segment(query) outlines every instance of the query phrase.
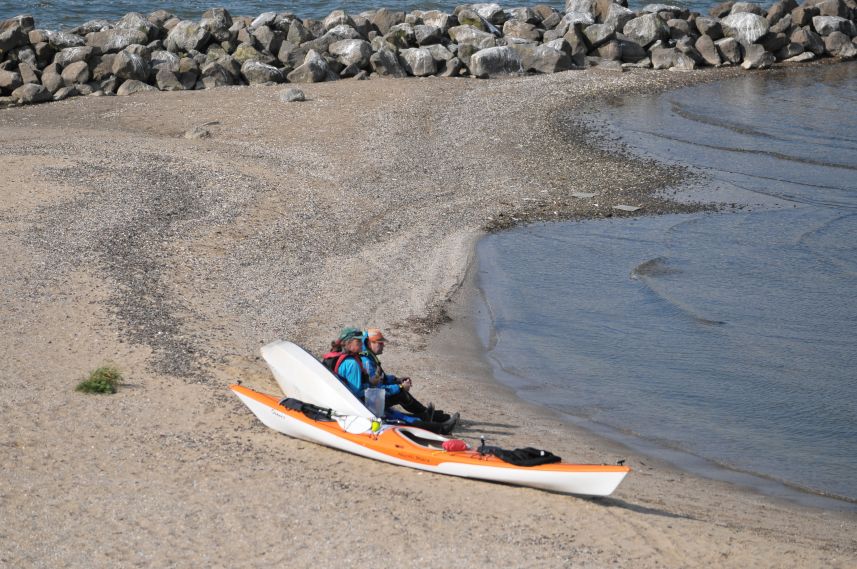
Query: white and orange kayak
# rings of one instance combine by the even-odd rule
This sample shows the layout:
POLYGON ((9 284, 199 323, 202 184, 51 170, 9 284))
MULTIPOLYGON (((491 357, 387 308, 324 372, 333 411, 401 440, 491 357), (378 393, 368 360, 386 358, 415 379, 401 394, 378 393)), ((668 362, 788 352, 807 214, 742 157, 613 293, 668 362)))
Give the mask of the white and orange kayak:
POLYGON ((355 415, 340 416, 338 421, 314 420, 302 412, 279 405, 280 398, 258 392, 240 385, 231 385, 230 388, 265 425, 286 435, 388 463, 437 473, 530 487, 570 494, 594 496, 607 496, 613 492, 631 469, 625 466, 557 463, 526 467, 510 464, 490 454, 482 454, 475 450, 445 451, 442 445, 448 438, 414 427, 374 423, 373 428, 358 433, 349 427, 348 418, 367 420, 355 415))

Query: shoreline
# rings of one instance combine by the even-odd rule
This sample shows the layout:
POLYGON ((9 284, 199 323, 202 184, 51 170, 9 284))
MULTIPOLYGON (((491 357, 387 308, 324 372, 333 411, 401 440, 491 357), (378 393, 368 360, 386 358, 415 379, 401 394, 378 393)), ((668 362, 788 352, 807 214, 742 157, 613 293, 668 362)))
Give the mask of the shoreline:
POLYGON ((224 391, 236 376, 262 391, 277 392, 257 347, 276 336, 294 339, 317 354, 343 324, 380 325, 393 340, 384 367, 414 376, 417 396, 465 417, 464 439, 486 435, 505 447, 536 444, 582 462, 599 462, 621 451, 519 400, 508 388, 500 387, 471 354, 479 339, 462 331, 469 321, 460 304, 471 293, 473 245, 490 220, 533 209, 527 197, 540 198, 534 215, 570 218, 599 212, 567 197, 569 192, 597 185, 607 206, 637 198, 669 176, 665 169, 557 138, 553 123, 557 107, 581 108, 610 97, 729 77, 729 72, 665 77, 588 72, 485 82, 423 80, 317 84, 299 106, 279 103, 277 87, 226 88, 218 92, 87 99, 0 111, 0 156, 15 174, 0 185, 5 239, 2 312, 10 334, 3 348, 3 412, 10 427, 0 440, 14 495, 3 492, 0 509, 11 524, 1 539, 12 544, 3 560, 14 565, 37 565, 62 554, 68 566, 177 565, 239 559, 253 566, 373 562, 381 555, 404 568, 437 561, 487 567, 503 563, 550 567, 566 565, 709 566, 849 565, 857 558, 856 517, 787 505, 675 470, 656 460, 644 459, 612 498, 589 500, 399 469, 272 434, 224 391), (71 380, 110 356, 128 376, 118 394, 103 399, 74 394, 71 380), (106 521, 130 544, 121 551, 88 538, 106 521), (183 133, 214 119, 209 140, 185 139, 183 133), (491 546, 483 551, 461 536, 474 534, 491 546))

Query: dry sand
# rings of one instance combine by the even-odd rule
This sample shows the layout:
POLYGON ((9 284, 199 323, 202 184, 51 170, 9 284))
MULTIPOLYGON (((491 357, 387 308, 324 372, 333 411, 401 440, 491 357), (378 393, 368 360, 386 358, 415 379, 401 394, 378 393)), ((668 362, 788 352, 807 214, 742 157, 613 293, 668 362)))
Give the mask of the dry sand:
POLYGON ((2 369, 0 373, 0 567, 708 567, 857 567, 857 516, 789 505, 726 484, 700 479, 582 432, 522 402, 493 382, 480 358, 468 304, 472 246, 483 230, 543 218, 560 219, 604 215, 617 203, 641 204, 648 213, 678 209, 650 192, 680 182, 682 172, 628 158, 581 127, 587 113, 626 94, 655 92, 685 83, 723 78, 731 72, 611 74, 595 70, 499 81, 425 80, 342 82, 305 86, 308 102, 285 104, 278 99, 285 87, 225 88, 204 92, 143 94, 127 98, 88 98, 0 111, 0 186, 2 369), (225 388, 233 380, 272 393, 277 389, 257 351, 272 338, 290 338, 319 354, 342 324, 381 325, 394 340, 385 356, 386 368, 413 376, 417 396, 463 414, 462 438, 485 434, 502 446, 537 444, 572 461, 610 462, 624 456, 635 470, 610 499, 593 500, 436 475, 385 465, 279 435, 261 425, 225 388), (86 396, 72 390, 87 371, 110 360, 123 369, 127 381, 114 396, 86 396), (208 123, 209 138, 185 139, 184 132, 208 123), (598 191, 598 200, 574 200, 573 191, 598 191))

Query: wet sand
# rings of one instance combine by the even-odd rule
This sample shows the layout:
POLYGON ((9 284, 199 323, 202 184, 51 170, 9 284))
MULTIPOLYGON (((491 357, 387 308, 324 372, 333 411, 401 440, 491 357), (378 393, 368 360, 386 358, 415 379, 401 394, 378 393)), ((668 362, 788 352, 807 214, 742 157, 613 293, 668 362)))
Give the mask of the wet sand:
POLYGON ((563 219, 615 215, 612 204, 644 205, 641 214, 683 210, 651 192, 680 184, 687 173, 631 158, 584 128, 586 114, 626 93, 645 93, 728 76, 733 72, 618 74, 590 71, 498 81, 434 80, 343 82, 305 86, 308 102, 289 105, 278 100, 283 87, 227 88, 204 92, 143 94, 127 98, 88 98, 0 111, 0 191, 2 360, 0 458, 5 466, 0 491, 0 567, 248 566, 392 566, 663 567, 857 566, 857 518, 852 514, 807 509, 692 476, 593 436, 523 402, 494 382, 481 359, 470 307, 473 244, 482 232, 536 219, 563 219), (386 465, 277 435, 260 424, 225 388, 236 379, 264 392, 277 389, 257 349, 274 338, 290 338, 318 354, 343 324, 382 326, 391 338, 384 366, 415 378, 415 395, 465 417, 460 436, 472 441, 482 435, 507 448, 531 443, 582 463, 626 460, 635 469, 612 498, 593 500, 435 475, 386 465), (87 371, 109 360, 124 370, 126 382, 114 396, 85 396, 72 390, 87 371), (598 201, 572 198, 571 192, 596 192, 598 201), (185 138, 197 126, 209 130, 208 138, 185 138))

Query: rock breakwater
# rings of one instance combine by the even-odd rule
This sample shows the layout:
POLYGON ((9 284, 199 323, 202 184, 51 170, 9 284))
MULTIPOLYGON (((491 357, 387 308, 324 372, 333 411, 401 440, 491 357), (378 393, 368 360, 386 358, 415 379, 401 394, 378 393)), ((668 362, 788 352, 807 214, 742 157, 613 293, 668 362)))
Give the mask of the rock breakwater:
POLYGON ((64 32, 38 29, 32 16, 21 15, 0 23, 0 105, 38 103, 76 96, 130 95, 141 91, 205 89, 228 85, 322 82, 346 78, 452 76, 487 78, 523 73, 552 73, 596 66, 620 71, 630 67, 690 71, 701 67, 739 65, 746 69, 767 68, 779 62, 802 62, 822 57, 857 58, 857 0, 779 0, 766 9, 757 4, 731 1, 714 6, 706 16, 675 5, 650 4, 637 11, 628 10, 625 0, 567 0, 564 12, 545 5, 508 9, 495 4, 463 4, 450 13, 435 10, 406 12, 381 9, 352 15, 338 9, 322 20, 302 19, 291 13, 267 12, 256 17, 233 17, 224 7, 207 10, 199 21, 181 20, 163 9, 147 15, 128 13, 118 21, 94 20, 64 32))

